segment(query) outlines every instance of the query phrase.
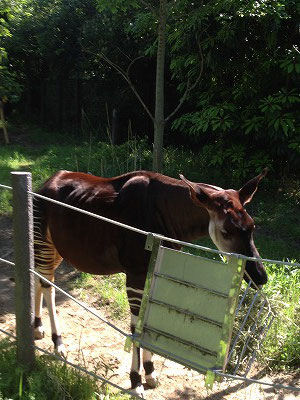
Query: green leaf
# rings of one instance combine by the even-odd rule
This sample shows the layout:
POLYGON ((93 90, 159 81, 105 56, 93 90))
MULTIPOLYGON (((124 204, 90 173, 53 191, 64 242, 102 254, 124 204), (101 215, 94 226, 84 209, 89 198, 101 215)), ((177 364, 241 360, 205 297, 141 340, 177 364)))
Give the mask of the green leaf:
POLYGON ((289 128, 288 127, 288 126, 284 120, 281 120, 281 125, 283 129, 285 136, 287 136, 289 128))

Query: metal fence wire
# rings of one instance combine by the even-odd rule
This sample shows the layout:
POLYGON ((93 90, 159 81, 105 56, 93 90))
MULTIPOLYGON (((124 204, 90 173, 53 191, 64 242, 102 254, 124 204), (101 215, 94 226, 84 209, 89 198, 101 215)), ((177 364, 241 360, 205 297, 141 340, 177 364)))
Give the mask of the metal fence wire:
MULTIPOLYGON (((300 388, 292 386, 277 384, 249 378, 249 373, 258 353, 263 349, 263 343, 271 326, 273 321, 278 317, 273 309, 270 301, 261 289, 256 287, 255 291, 250 289, 256 285, 250 280, 247 286, 240 291, 238 304, 235 313, 235 322, 229 351, 226 363, 226 372, 215 370, 211 371, 220 377, 252 383, 257 383, 279 389, 284 389, 297 392, 300 392, 300 388)), ((232 254, 189 243, 183 242, 141 230, 121 223, 54 200, 28 190, 29 196, 40 198, 85 214, 125 228, 144 235, 152 235, 162 240, 175 243, 202 251, 221 255, 222 256, 231 256, 232 254)), ((117 331, 125 337, 132 337, 93 310, 82 302, 76 299, 68 293, 57 286, 31 268, 30 272, 42 279, 72 300, 106 324, 117 331)), ((62 358, 58 356, 54 356, 69 365, 126 393, 130 392, 108 380, 62 358)), ((300 264, 288 262, 277 261, 266 259, 259 259, 263 262, 300 267, 300 264)), ((0 258, 0 262, 13 266, 16 264, 6 259, 0 258)), ((239 258, 247 260, 256 260, 255 258, 238 255, 234 255, 239 258)), ((0 328, 1 332, 14 339, 17 337, 0 328)), ((12 187, 0 184, 0 189, 12 190, 12 187)), ((51 354, 37 346, 33 346, 37 349, 47 354, 51 354)))

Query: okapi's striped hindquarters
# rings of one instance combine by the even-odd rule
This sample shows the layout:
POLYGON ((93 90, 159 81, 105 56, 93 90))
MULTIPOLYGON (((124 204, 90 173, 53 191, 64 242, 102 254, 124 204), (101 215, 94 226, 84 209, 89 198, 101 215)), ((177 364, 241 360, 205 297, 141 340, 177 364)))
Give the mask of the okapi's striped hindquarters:
MULTIPOLYGON (((208 235, 221 251, 243 254, 249 257, 259 257, 253 239, 254 222, 243 206, 252 200, 260 181, 265 175, 266 171, 249 181, 239 190, 227 190, 207 184, 190 182, 182 176, 180 180, 149 171, 138 171, 111 178, 103 178, 78 172, 59 171, 48 180, 39 191, 41 195, 70 205, 147 232, 154 232, 178 240, 189 242, 208 235)), ((151 252, 145 250, 145 236, 129 230, 39 198, 34 199, 34 235, 35 269, 50 282, 54 282, 54 272, 61 262, 63 258, 75 268, 81 271, 97 275, 108 275, 122 272, 126 274, 127 293, 131 312, 131 328, 133 333, 137 321, 151 252)), ((52 337, 55 348, 60 354, 65 354, 55 308, 55 290, 50 284, 37 278, 36 282, 35 327, 35 338, 42 338, 44 334, 41 318, 43 295, 48 306, 51 323, 52 337)), ((133 355, 130 375, 132 391, 142 396, 143 390, 141 374, 140 348, 133 346, 133 355)), ((268 278, 261 261, 246 261, 246 271, 256 285, 265 284, 268 278)), ((147 384, 152 387, 157 384, 150 351, 143 350, 143 361, 147 384)))

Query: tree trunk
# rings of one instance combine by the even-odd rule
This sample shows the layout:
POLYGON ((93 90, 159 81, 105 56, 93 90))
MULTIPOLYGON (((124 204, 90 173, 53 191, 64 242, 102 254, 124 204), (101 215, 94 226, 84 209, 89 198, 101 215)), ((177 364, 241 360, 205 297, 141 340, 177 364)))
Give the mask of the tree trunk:
POLYGON ((166 28, 166 10, 167 0, 160 0, 160 5, 158 27, 158 44, 157 55, 156 78, 156 87, 155 106, 154 129, 154 137, 153 160, 153 171, 162 172, 163 166, 163 139, 165 122, 164 109, 164 70, 165 62, 166 28))

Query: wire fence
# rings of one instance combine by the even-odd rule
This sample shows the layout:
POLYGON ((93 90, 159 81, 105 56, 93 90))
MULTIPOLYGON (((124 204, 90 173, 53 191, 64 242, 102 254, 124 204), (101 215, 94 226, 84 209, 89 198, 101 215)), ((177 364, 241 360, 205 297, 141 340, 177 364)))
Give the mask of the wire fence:
MULTIPOLYGON (((240 259, 253 261, 257 260, 268 263, 300 267, 299 263, 288 262, 243 256, 239 254, 224 252, 206 247, 177 240, 154 233, 145 231, 78 208, 52 199, 41 195, 27 189, 27 195, 45 200, 104 221, 146 236, 151 235, 164 241, 174 243, 183 246, 188 246, 203 251, 218 254, 224 256, 235 256, 240 259)), ((271 309, 269 302, 266 296, 260 288, 256 287, 257 291, 253 298, 251 303, 241 325, 237 329, 236 336, 233 338, 231 348, 228 357, 227 366, 233 356, 239 339, 242 334, 245 325, 254 307, 255 301, 260 296, 262 300, 259 306, 257 317, 252 324, 250 330, 248 329, 248 333, 250 332, 250 337, 252 332, 257 329, 257 321, 260 317, 264 308, 268 307, 268 314, 266 319, 264 320, 263 327, 260 333, 260 340, 263 341, 271 325, 275 315, 271 309)), ((232 374, 223 372, 218 370, 211 370, 217 375, 232 380, 242 381, 250 384, 253 383, 269 386, 275 389, 283 389, 296 392, 300 392, 300 388, 293 386, 285 385, 277 383, 272 383, 246 377, 255 359, 257 348, 253 351, 243 373, 244 376, 237 375, 237 366, 245 353, 249 340, 249 335, 244 341, 243 348, 240 350, 238 363, 236 363, 232 374)), ((106 319, 89 307, 41 275, 32 268, 29 268, 29 272, 43 280, 100 320, 118 332, 125 337, 133 337, 106 319)), ((92 372, 61 357, 54 355, 55 358, 71 366, 76 369, 112 386, 123 392, 132 395, 131 392, 92 372)), ((236 310, 236 316, 242 310, 242 306, 249 291, 251 284, 255 286, 251 280, 241 297, 236 310)), ((15 263, 0 257, 0 262, 14 267, 15 263)), ((2 329, 0 329, 1 332, 15 340, 18 338, 2 329)), ((34 348, 46 354, 53 356, 53 354, 46 351, 35 345, 34 348)), ((10 190, 14 189, 12 187, 0 184, 0 188, 10 190)), ((141 397, 134 395, 137 398, 142 399, 141 397)))

